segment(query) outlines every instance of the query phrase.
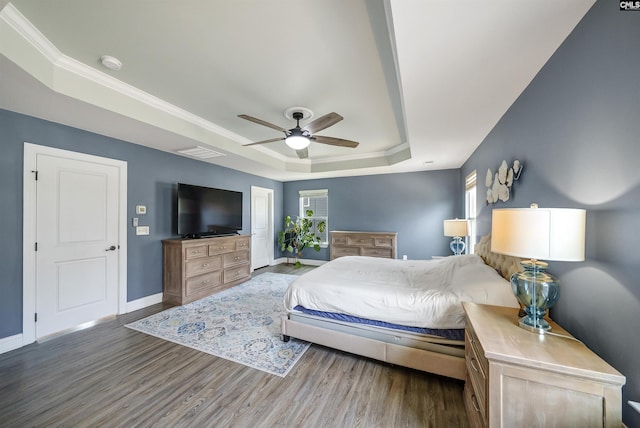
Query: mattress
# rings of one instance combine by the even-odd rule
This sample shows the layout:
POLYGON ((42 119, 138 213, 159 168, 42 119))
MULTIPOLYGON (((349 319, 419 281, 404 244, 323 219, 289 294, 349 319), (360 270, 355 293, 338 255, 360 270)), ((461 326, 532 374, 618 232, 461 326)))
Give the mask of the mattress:
POLYGON ((436 329, 416 327, 407 326, 389 323, 378 320, 371 320, 350 315, 337 313, 325 312, 308 309, 298 305, 293 309, 305 314, 326 319, 349 323, 380 327, 390 330, 397 331, 402 331, 443 338, 453 340, 460 341, 464 341, 464 329, 436 329))
POLYGON ((518 303, 511 290, 510 284, 476 255, 463 255, 431 260, 414 260, 410 261, 357 256, 341 257, 325 264, 299 277, 291 283, 284 297, 285 308, 290 311, 299 306, 315 311, 341 314, 403 326, 433 329, 463 329, 465 316, 460 302, 465 301, 503 306, 518 307, 518 303))
MULTIPOLYGON (((386 343, 409 348, 414 348, 464 358, 464 340, 451 339, 429 334, 418 333, 410 331, 400 330, 336 320, 321 317, 294 310, 288 314, 288 320, 310 326, 318 327, 326 331, 344 333, 354 337, 370 339, 377 342, 386 343)), ((346 350, 363 356, 360 348, 356 346, 357 350, 346 350)), ((335 337, 330 332, 326 337, 335 337)), ((348 343, 357 343, 357 339, 348 343)), ((366 355, 375 358, 376 356, 366 355)))

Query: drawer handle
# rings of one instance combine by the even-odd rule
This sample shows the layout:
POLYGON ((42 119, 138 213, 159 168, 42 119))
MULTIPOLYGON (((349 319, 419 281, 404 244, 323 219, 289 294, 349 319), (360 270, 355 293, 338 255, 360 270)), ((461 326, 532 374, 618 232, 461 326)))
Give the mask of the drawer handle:
POLYGON ((205 284, 207 284, 211 281, 209 280, 204 280, 200 283, 205 284))
POLYGON ((476 412, 480 412, 480 409, 478 404, 477 401, 476 395, 472 393, 471 399, 473 407, 476 412))
POLYGON ((241 257, 238 256, 234 257, 235 262, 236 261, 241 259, 239 258, 241 257))
POLYGON ((200 252, 200 250, 192 250, 192 254, 199 254, 200 252))
POLYGON ((209 264, 207 263, 205 264, 203 264, 202 267, 204 268, 209 267, 209 264))
POLYGON ((479 372, 479 370, 475 364, 476 359, 473 357, 470 358, 470 363, 474 371, 479 372))

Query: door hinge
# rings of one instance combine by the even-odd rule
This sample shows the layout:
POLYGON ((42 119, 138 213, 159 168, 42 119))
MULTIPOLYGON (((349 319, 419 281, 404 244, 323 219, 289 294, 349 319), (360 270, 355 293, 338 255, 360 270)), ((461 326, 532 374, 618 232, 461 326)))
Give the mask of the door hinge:
POLYGON ((38 319, 37 314, 38 313, 35 313, 34 316, 34 322, 37 322, 37 317, 38 319))
POLYGON ((37 182, 39 174, 37 170, 32 170, 31 172, 35 174, 35 179, 37 182))

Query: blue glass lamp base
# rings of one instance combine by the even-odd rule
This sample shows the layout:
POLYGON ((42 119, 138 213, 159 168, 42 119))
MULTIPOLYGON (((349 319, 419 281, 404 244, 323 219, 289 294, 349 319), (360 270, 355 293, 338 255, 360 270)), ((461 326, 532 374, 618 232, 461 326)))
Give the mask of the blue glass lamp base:
POLYGON ((526 260, 521 263, 525 270, 521 272, 514 273, 511 278, 511 283, 512 289, 516 297, 525 309, 526 316, 519 320, 519 326, 527 330, 540 334, 550 331, 551 327, 547 321, 543 319, 548 309, 554 305, 559 298, 560 293, 559 284, 555 277, 546 272, 547 264, 536 260, 526 260))
POLYGON ((464 242, 461 237, 454 237, 454 238, 450 244, 450 248, 454 255, 461 255, 464 251, 466 246, 464 242))
POLYGON ((536 319, 528 317, 530 316, 526 316, 519 319, 518 325, 522 328, 535 333, 540 334, 544 334, 552 329, 550 325, 547 321, 542 318, 536 319))

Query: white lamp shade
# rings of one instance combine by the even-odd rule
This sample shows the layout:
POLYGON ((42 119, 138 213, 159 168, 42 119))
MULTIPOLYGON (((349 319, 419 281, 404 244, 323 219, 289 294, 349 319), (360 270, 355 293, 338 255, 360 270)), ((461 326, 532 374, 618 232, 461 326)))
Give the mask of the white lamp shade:
POLYGON ((530 259, 564 261, 584 261, 586 211, 581 209, 523 208, 493 209, 492 216, 491 248, 493 252, 530 259))
POLYGON ((453 237, 459 237, 468 236, 469 226, 468 220, 462 219, 453 219, 449 220, 443 220, 444 236, 453 237))
POLYGON ((294 135, 286 138, 285 141, 286 144, 293 149, 298 150, 305 149, 308 145, 309 147, 310 142, 309 138, 299 135, 294 135))

